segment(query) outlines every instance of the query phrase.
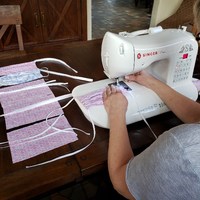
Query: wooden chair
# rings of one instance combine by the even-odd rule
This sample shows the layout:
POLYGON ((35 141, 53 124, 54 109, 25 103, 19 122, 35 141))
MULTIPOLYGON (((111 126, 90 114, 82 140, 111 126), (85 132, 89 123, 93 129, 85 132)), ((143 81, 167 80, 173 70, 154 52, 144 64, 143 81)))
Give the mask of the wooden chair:
POLYGON ((0 6, 0 25, 2 25, 1 29, 0 30, 0 41, 9 26, 10 25, 14 25, 16 26, 16 30, 19 47, 19 50, 24 50, 24 46, 23 41, 21 28, 22 20, 20 6, 18 5, 6 5, 4 6, 0 6))

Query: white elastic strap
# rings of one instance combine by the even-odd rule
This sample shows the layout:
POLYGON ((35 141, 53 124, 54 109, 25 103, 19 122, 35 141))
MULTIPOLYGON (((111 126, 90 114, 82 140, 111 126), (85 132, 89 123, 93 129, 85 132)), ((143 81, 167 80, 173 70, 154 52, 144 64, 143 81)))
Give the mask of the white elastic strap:
POLYGON ((15 93, 24 91, 31 90, 43 87, 45 87, 50 86, 48 87, 55 86, 61 86, 69 84, 67 83, 61 82, 51 83, 55 81, 56 80, 51 80, 53 81, 48 81, 48 82, 35 85, 31 86, 28 86, 20 89, 7 91, 1 92, 0 91, 0 95, 15 93))
MULTIPOLYGON (((31 86, 23 88, 18 90, 14 90, 0 93, 1 94, 3 94, 11 92, 11 93, 14 92, 19 92, 23 90, 33 89, 46 86, 60 86, 66 83, 51 83, 56 81, 54 80, 50 81, 47 81, 49 82, 39 84, 34 87, 35 86, 31 86)), ((33 139, 42 135, 45 133, 55 125, 59 119, 63 114, 60 114, 57 118, 52 124, 53 125, 47 125, 49 126, 46 130, 39 134, 35 135, 34 136, 23 139, 16 140, 11 142, 10 143, 15 143, 20 141, 20 143, 22 143, 31 139, 33 139)), ((0 149, 7 148, 9 147, 9 143, 10 142, 6 141, 4 142, 0 142, 0 145, 5 145, 2 147, 0 147, 0 149)))
MULTIPOLYGON (((7 144, 8 146, 2 147, 0 147, 1 148, 5 148, 9 147, 9 145, 9 143, 12 144, 18 143, 19 144, 26 142, 31 140, 31 141, 46 133, 46 132, 52 128, 51 126, 54 126, 57 122, 59 119, 63 114, 60 114, 57 118, 52 124, 52 125, 47 128, 47 129, 40 133, 36 135, 32 136, 22 139, 20 139, 8 142, 9 141, 3 142, 1 142, 0 145, 5 145, 7 144)), ((50 133, 49 135, 51 135, 50 133)))
MULTIPOLYGON (((41 137, 38 137, 39 135, 40 136, 45 133, 38 134, 37 137, 36 137, 32 138, 31 139, 31 140, 24 141, 17 144, 25 143, 30 142, 31 142, 39 140, 50 137, 61 132, 65 132, 64 133, 72 131, 70 129, 66 128, 67 129, 63 129, 56 131, 55 131, 49 134, 45 135, 41 137)), ((49 128, 53 128, 51 127, 48 128, 49 131, 49 128)))
POLYGON ((91 145, 94 140, 96 136, 96 131, 94 123, 92 119, 91 120, 91 116, 89 111, 88 109, 88 114, 92 125, 93 131, 93 137, 90 143, 84 147, 76 151, 66 154, 62 156, 60 156, 51 160, 45 162, 39 163, 34 165, 26 166, 26 168, 31 168, 43 165, 54 162, 55 161, 68 157, 72 156, 78 153, 79 153, 87 148, 91 145))
POLYGON ((134 100, 136 104, 138 112, 143 120, 146 124, 155 138, 156 140, 158 138, 148 123, 143 115, 140 111, 140 108, 136 99, 133 95, 132 92, 129 92, 129 93, 134 100))
MULTIPOLYGON (((63 114, 58 115, 54 122, 50 125, 47 121, 49 116, 52 112, 51 111, 49 115, 48 113, 48 117, 46 118, 46 122, 48 126, 48 128, 42 132, 36 135, 26 138, 13 141, 10 142, 6 141, 7 142, 1 142, 0 145, 5 145, 7 144, 8 146, 6 146, 0 147, 1 148, 7 148, 9 147, 9 142, 11 145, 12 144, 16 143, 20 144, 26 142, 31 142, 35 140, 39 140, 44 138, 46 137, 53 136, 51 135, 56 134, 60 132, 68 132, 74 129, 74 130, 78 130, 88 135, 90 135, 90 134, 86 132, 79 129, 73 128, 59 129, 54 127, 54 126, 58 121, 63 114), (56 131, 56 132, 46 135, 48 136, 39 137, 46 133, 46 132, 51 129, 57 130, 56 131)), ((69 105, 73 100, 73 97, 65 106, 65 107, 69 105)), ((58 110, 57 108, 55 111, 58 110)), ((61 109, 63 108, 58 108, 61 109)))
POLYGON ((32 105, 28 106, 18 109, 15 110, 9 113, 4 114, 0 115, 0 117, 2 117, 12 115, 14 114, 23 112, 29 110, 39 107, 58 101, 72 97, 72 96, 71 92, 70 94, 63 95, 58 97, 56 97, 43 101, 40 102, 32 105))
POLYGON ((41 138, 40 136, 42 135, 50 129, 53 127, 48 127, 48 129, 47 129, 43 132, 32 137, 26 138, 25 139, 12 141, 11 143, 13 143, 13 144, 17 142, 17 145, 21 144, 35 141, 43 139, 59 133, 62 132, 70 132, 71 130, 67 128, 65 129, 59 130, 43 136, 41 138))
POLYGON ((76 73, 78 73, 77 70, 76 70, 71 67, 65 62, 59 59, 53 58, 42 58, 40 59, 34 60, 35 64, 37 62, 49 61, 53 61, 58 62, 66 66, 70 69, 76 73))
POLYGON ((75 76, 71 75, 58 72, 46 70, 44 69, 40 69, 41 72, 44 72, 50 74, 61 76, 68 77, 69 78, 81 80, 91 82, 94 80, 90 78, 81 77, 79 76, 75 76))
MULTIPOLYGON (((59 109, 63 109, 67 107, 74 99, 73 97, 67 104, 62 107, 55 110, 49 113, 46 118, 46 123, 49 127, 50 125, 52 129, 57 130, 63 130, 61 129, 60 129, 49 124, 48 121, 48 120, 52 113, 58 110, 59 109)), ((67 129, 70 130, 76 130, 81 132, 87 135, 90 135, 90 133, 84 131, 78 128, 72 127, 67 129)))
MULTIPOLYGON (((34 136, 23 139, 12 141, 14 142, 18 142, 18 144, 21 143, 27 142, 31 142, 37 140, 43 139, 51 136, 56 134, 60 132, 65 132, 65 133, 73 130, 77 130, 86 134, 86 135, 90 135, 90 133, 88 133, 80 129, 76 128, 71 128, 61 129, 54 127, 60 118, 63 114, 60 114, 56 119, 51 125, 49 125, 47 120, 49 119, 47 118, 46 117, 46 122, 48 126, 48 128, 46 130, 39 134, 35 135, 34 136), (48 131, 48 130, 52 129, 56 130, 56 131, 47 135, 43 136, 42 135, 48 131), (41 135, 43 137, 40 137, 41 135)), ((65 107, 69 105, 73 100, 73 97, 65 106, 65 107)), ((58 110, 57 108, 55 111, 58 110)), ((63 109, 61 108, 60 108, 58 109, 63 109)))

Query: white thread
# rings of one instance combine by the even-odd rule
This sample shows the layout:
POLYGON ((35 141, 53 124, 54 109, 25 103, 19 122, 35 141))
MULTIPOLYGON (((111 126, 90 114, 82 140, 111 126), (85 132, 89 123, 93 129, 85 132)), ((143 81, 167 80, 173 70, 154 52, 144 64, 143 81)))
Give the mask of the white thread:
POLYGON ((158 138, 150 126, 149 123, 148 123, 140 110, 140 108, 136 99, 133 95, 131 91, 129 93, 131 96, 135 101, 137 108, 138 112, 143 120, 146 124, 152 133, 156 140, 158 138))

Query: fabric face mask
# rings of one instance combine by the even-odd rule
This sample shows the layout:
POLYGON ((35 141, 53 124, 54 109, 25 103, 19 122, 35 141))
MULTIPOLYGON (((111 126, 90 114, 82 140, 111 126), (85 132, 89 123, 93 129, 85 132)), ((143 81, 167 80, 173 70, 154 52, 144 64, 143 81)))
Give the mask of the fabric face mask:
MULTIPOLYGON (((88 109, 91 107, 95 106, 99 106, 103 105, 103 101, 102 96, 105 89, 104 88, 102 89, 96 90, 87 94, 78 97, 79 100, 87 110, 88 109)), ((122 87, 120 86, 119 88, 124 95, 126 98, 128 94, 128 91, 122 87)))
POLYGON ((18 72, 6 75, 0 77, 0 86, 6 86, 15 85, 28 82, 38 79, 43 77, 42 74, 41 74, 39 69, 35 69, 33 70, 32 70, 24 72, 18 72))

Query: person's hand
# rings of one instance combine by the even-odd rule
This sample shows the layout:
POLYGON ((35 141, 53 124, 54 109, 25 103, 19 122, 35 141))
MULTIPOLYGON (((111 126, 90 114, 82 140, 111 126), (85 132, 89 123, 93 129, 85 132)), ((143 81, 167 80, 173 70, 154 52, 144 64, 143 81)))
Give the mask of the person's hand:
POLYGON ((149 88, 152 88, 153 85, 157 83, 158 80, 149 74, 145 71, 140 71, 140 72, 133 74, 125 76, 125 80, 128 82, 134 81, 132 82, 137 82, 137 83, 149 88))
POLYGON ((107 114, 111 116, 111 115, 118 116, 126 113, 127 108, 128 104, 128 102, 126 98, 118 88, 114 86, 108 86, 104 92, 103 93, 103 98, 104 106, 106 110, 107 114))

